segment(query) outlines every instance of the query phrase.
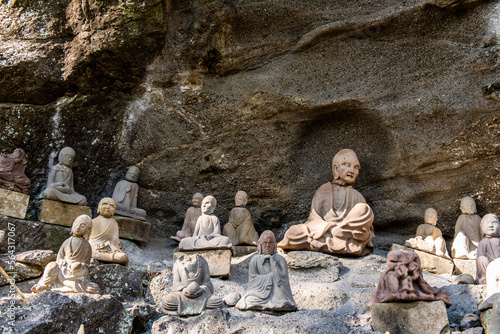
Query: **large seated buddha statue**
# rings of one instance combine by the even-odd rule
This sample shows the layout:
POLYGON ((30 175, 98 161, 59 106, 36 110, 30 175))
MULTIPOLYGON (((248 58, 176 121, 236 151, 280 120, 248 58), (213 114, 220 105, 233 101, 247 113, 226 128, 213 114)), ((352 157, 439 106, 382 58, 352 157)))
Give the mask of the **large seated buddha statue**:
POLYGON ((347 148, 338 152, 333 158, 332 167, 334 180, 321 186, 316 192, 313 198, 309 217, 305 223, 292 226, 286 232, 284 238, 277 246, 283 249, 298 250, 308 250, 334 254, 346 254, 361 256, 371 253, 374 247, 371 240, 374 236, 373 227, 374 214, 361 194, 351 186, 355 181, 360 169, 360 164, 354 151, 347 148))

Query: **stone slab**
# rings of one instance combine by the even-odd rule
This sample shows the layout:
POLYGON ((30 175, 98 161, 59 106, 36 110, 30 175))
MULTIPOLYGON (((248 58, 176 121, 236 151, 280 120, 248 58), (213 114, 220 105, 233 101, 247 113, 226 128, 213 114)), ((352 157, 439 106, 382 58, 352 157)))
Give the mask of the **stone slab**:
POLYGON ((256 246, 244 245, 240 245, 238 246, 234 246, 232 247, 233 255, 234 257, 238 257, 248 255, 258 251, 256 246))
POLYGON ((29 196, 25 194, 4 189, 0 189, 0 214, 2 214, 11 217, 23 219, 25 218, 29 201, 29 196))
POLYGON ((480 313, 480 318, 482 326, 484 329, 485 334, 496 334, 500 333, 500 300, 498 300, 493 304, 492 308, 487 310, 480 313))
POLYGON ((143 242, 147 242, 149 239, 151 224, 145 221, 134 219, 129 217, 117 216, 112 217, 116 220, 119 226, 119 234, 120 238, 123 238, 143 242))
POLYGON ((204 257, 208 264, 211 277, 229 277, 230 275, 231 258, 232 258, 231 250, 225 249, 219 249, 217 250, 212 250, 190 251, 182 252, 177 250, 174 253, 173 261, 175 262, 177 258, 182 255, 189 254, 199 254, 204 257))
POLYGON ((423 334, 450 333, 446 305, 441 301, 429 302, 421 301, 408 303, 403 302, 397 303, 373 303, 371 307, 372 326, 374 331, 389 333, 418 333, 423 334))
POLYGON ((472 276, 472 277, 476 277, 476 260, 462 259, 453 259, 453 261, 455 266, 454 273, 455 275, 468 274, 472 276))
POLYGON ((39 205, 39 212, 38 217, 41 222, 58 225, 67 226, 71 226, 75 219, 79 216, 84 214, 92 217, 92 211, 90 207, 70 204, 56 201, 48 200, 42 200, 39 205))
POLYGON ((421 268, 427 272, 440 275, 441 274, 447 274, 452 275, 454 268, 454 264, 452 260, 448 259, 428 253, 408 247, 396 244, 391 245, 391 251, 396 250, 402 250, 417 253, 421 263, 421 268))

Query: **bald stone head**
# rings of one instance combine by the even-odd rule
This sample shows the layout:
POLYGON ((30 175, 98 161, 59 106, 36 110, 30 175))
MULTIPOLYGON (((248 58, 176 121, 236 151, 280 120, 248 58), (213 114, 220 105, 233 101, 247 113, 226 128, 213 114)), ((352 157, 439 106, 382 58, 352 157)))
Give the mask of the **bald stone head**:
POLYGON ((272 255, 276 253, 277 251, 277 245, 274 233, 269 230, 265 230, 261 235, 258 241, 258 250, 259 254, 264 255, 272 255))
POLYGON ((460 208, 462 212, 462 213, 471 215, 476 213, 477 212, 476 208, 476 204, 473 198, 467 196, 467 197, 462 198, 460 208))
POLYGON ((428 208, 425 212, 424 219, 425 223, 430 224, 435 226, 437 222, 438 218, 437 217, 437 212, 436 210, 432 208, 428 208))
POLYGON ((102 199, 101 200, 98 205, 98 208, 97 213, 102 216, 106 218, 109 218, 113 216, 115 211, 116 207, 115 201, 111 198, 107 197, 102 199))
POLYGON ((208 215, 213 213, 216 207, 217 203, 216 199, 212 196, 206 196, 203 200, 201 206, 201 207, 202 214, 206 214, 208 215))
POLYGON ((245 207, 248 201, 248 196, 246 192, 241 190, 237 192, 235 196, 235 206, 240 207, 245 207))
POLYGON ((359 161, 356 154, 353 150, 349 149, 343 149, 337 153, 334 157, 332 161, 332 168, 334 180, 334 183, 342 185, 354 183, 359 173, 360 165, 359 161))
POLYGON ((59 164, 61 164, 71 168, 73 164, 76 154, 74 150, 70 147, 64 147, 59 153, 58 158, 59 164))
POLYGON ((483 233, 484 233, 486 237, 499 237, 500 235, 500 222, 498 217, 494 214, 487 214, 482 218, 481 223, 481 229, 483 233))

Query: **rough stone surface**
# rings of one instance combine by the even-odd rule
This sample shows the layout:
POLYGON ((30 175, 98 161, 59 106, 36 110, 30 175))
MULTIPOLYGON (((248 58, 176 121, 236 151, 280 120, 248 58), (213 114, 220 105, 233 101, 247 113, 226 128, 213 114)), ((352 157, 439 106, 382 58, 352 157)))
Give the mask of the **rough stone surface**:
POLYGON ((11 217, 23 219, 25 218, 28 207, 29 201, 29 196, 19 192, 16 192, 0 188, 0 214, 6 215, 11 217))
POLYGON ((119 230, 120 238, 126 238, 124 239, 134 240, 142 242, 146 242, 149 240, 149 236, 151 227, 151 224, 147 222, 131 218, 119 216, 113 216, 119 226, 119 230))
MULTIPOLYGON (((33 278, 40 277, 43 272, 43 267, 35 266, 17 262, 12 263, 8 261, 7 256, 3 255, 0 258, 0 264, 8 274, 10 278, 15 280, 16 282, 23 281, 33 278)), ((10 283, 2 276, 0 276, 0 286, 4 286, 10 283)))
POLYGON ((90 267, 90 281, 97 284, 99 286, 101 295, 110 294, 122 301, 128 301, 140 299, 142 297, 144 288, 143 281, 146 277, 146 273, 128 266, 124 266, 117 264, 102 264, 90 267))
POLYGON ((483 327, 486 334, 496 334, 500 332, 500 300, 497 300, 495 304, 494 304, 492 308, 485 311, 480 314, 481 323, 483 327))
POLYGON ((411 248, 395 244, 394 243, 390 250, 401 250, 415 252, 418 256, 421 262, 421 266, 422 270, 437 274, 446 274, 451 275, 454 270, 454 264, 452 260, 421 251, 411 248))
POLYGON ((209 268, 211 277, 230 277, 231 261, 232 255, 230 250, 219 249, 217 250, 187 251, 184 252, 178 251, 174 253, 174 263, 178 257, 184 254, 199 254, 207 261, 209 268))
POLYGON ((90 216, 92 219, 92 211, 90 207, 71 204, 61 202, 57 201, 47 200, 41 200, 40 203, 39 215, 38 217, 41 222, 65 226, 71 226, 75 219, 79 216, 84 214, 90 216))
POLYGON ((236 257, 243 256, 251 254, 258 251, 256 246, 239 245, 237 246, 233 246, 232 249, 233 256, 236 257))
POLYGON ((303 282, 307 282, 311 281, 311 277, 320 277, 317 273, 326 269, 329 274, 327 278, 322 276, 319 280, 315 279, 315 282, 322 283, 326 283, 333 282, 339 279, 339 277, 342 266, 337 257, 330 255, 317 252, 303 251, 292 251, 287 253, 283 253, 290 271, 295 277, 295 279, 303 282))
POLYGON ((476 261, 474 260, 462 259, 453 259, 454 266, 454 274, 457 275, 464 274, 468 274, 472 276, 472 277, 476 277, 476 261))
POLYGON ((32 251, 28 251, 16 254, 14 258, 16 262, 43 267, 45 267, 48 263, 56 260, 57 254, 50 250, 34 250, 32 251))
POLYGON ((441 333, 439 334, 449 333, 449 324, 445 304, 440 300, 435 302, 390 303, 375 303, 371 305, 372 323, 373 329, 380 332, 401 333, 426 333, 430 334, 441 333))
POLYGON ((483 286, 471 285, 457 285, 449 283, 448 285, 438 286, 448 293, 449 297, 453 304, 447 309, 449 319, 451 323, 457 323, 459 324, 465 314, 472 313, 478 314, 478 306, 485 295, 485 289, 483 286))

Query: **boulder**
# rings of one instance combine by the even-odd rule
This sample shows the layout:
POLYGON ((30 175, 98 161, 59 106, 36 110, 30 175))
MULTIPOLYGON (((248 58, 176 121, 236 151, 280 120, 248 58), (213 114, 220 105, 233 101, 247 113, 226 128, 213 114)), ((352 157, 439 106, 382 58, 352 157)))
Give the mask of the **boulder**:
POLYGON ((0 187, 0 214, 1 214, 16 218, 24 219, 26 215, 28 207, 29 200, 29 196, 25 194, 4 189, 0 187))
POLYGON ((40 205, 38 218, 42 222, 70 227, 76 218, 81 215, 87 215, 92 218, 92 211, 90 207, 86 206, 70 204, 57 201, 54 201, 45 199, 45 200, 40 201, 40 205))
POLYGON ((97 284, 99 286, 101 295, 110 294, 121 301, 136 301, 142 297, 144 288, 143 282, 146 278, 146 273, 128 266, 124 266, 117 264, 101 264, 90 267, 90 281, 97 284))
POLYGON ((15 255, 14 260, 18 262, 30 265, 38 266, 44 268, 48 263, 56 260, 57 254, 50 250, 35 250, 31 251, 26 251, 15 255))
POLYGON ((230 276, 231 262, 232 255, 231 250, 225 249, 217 249, 213 250, 189 251, 178 251, 174 252, 174 257, 173 261, 175 262, 178 257, 184 254, 199 254, 207 261, 209 268, 211 277, 226 277, 226 278, 230 276))
POLYGON ((493 304, 492 308, 485 311, 481 312, 480 316, 482 327, 484 328, 485 334, 495 334, 500 333, 500 299, 497 299, 495 303, 493 304))
POLYGON ((151 223, 127 217, 120 216, 116 216, 112 217, 115 219, 119 226, 119 232, 120 238, 124 238, 126 239, 133 240, 145 243, 149 240, 149 236, 151 227, 151 223))
POLYGON ((472 277, 476 277, 476 260, 462 259, 453 259, 453 261, 455 266, 454 273, 455 275, 468 274, 472 276, 472 277))
POLYGON ((291 251, 283 254, 287 262, 289 269, 290 267, 289 274, 294 278, 290 280, 297 281, 307 282, 311 281, 311 277, 316 277, 315 282, 320 283, 328 283, 333 282, 339 279, 339 276, 342 266, 337 257, 327 254, 309 251, 291 251), (330 276, 326 277, 318 275, 318 271, 328 272, 330 276))

